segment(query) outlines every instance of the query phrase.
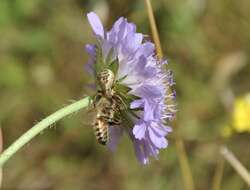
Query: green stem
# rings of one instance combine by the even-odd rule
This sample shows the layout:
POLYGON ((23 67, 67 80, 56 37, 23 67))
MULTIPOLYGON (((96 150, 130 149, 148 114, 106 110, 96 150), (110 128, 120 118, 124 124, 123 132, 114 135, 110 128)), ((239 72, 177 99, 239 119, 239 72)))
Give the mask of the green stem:
POLYGON ((65 117, 66 116, 78 111, 83 108, 87 107, 91 101, 90 97, 85 97, 85 98, 71 104, 57 111, 44 119, 35 125, 20 137, 3 152, 0 156, 0 167, 2 167, 5 163, 10 158, 20 149, 27 143, 40 133, 45 129, 59 120, 65 117))

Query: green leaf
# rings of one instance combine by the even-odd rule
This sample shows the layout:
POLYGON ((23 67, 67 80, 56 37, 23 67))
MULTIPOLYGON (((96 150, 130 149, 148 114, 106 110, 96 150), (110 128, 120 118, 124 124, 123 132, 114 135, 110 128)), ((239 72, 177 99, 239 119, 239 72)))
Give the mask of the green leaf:
POLYGON ((128 75, 126 75, 121 78, 117 80, 117 83, 119 83, 125 79, 128 75))
POLYGON ((114 90, 119 93, 123 93, 121 94, 125 95, 132 89, 128 87, 119 83, 116 83, 114 87, 114 90))
POLYGON ((112 63, 112 59, 114 52, 114 48, 112 47, 109 51, 109 52, 106 59, 106 63, 110 64, 111 61, 112 63))
POLYGON ((125 112, 121 112, 122 121, 124 121, 121 123, 124 123, 122 124, 126 126, 124 127, 130 127, 131 129, 134 125, 134 124, 132 120, 129 115, 125 112))
POLYGON ((114 61, 109 64, 108 69, 110 69, 114 74, 115 76, 117 74, 119 66, 118 58, 114 60, 114 61))

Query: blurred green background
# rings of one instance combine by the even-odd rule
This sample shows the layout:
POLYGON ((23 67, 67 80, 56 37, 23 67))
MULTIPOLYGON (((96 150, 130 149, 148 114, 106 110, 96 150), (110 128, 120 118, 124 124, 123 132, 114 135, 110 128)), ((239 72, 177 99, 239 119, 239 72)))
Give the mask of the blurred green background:
MULTIPOLYGON (((152 160, 151 164, 147 166, 141 166, 135 158, 132 146, 128 139, 124 137, 115 154, 97 144, 90 125, 91 121, 89 115, 84 111, 64 119, 37 137, 14 156, 4 167, 3 184, 3 189, 46 190, 44 189, 67 190, 89 189, 98 190, 135 190, 139 189, 148 190, 181 190, 185 189, 182 178, 178 155, 176 150, 174 134, 178 134, 184 141, 195 184, 196 190, 210 190, 218 163, 220 159, 219 146, 223 144, 227 145, 245 166, 250 170, 250 136, 248 132, 238 133, 233 127, 233 114, 235 98, 241 97, 250 92, 250 42, 250 1, 244 0, 158 0, 152 1, 165 57, 167 58, 174 73, 176 82, 178 111, 177 117, 178 127, 169 138, 169 148, 161 152, 159 161, 152 160)), ((132 22, 137 24, 139 33, 150 34, 149 23, 143 0, 16 0, 0 0, 0 124, 2 128, 5 148, 35 123, 64 105, 69 104, 72 99, 76 100, 93 93, 87 86, 93 81, 88 73, 84 69, 84 64, 89 60, 83 46, 94 41, 90 27, 87 22, 86 13, 94 10, 101 18, 107 30, 119 16, 125 16, 132 22)), ((226 161, 221 184, 221 190, 244 190, 249 189, 246 184, 230 165, 226 161)))

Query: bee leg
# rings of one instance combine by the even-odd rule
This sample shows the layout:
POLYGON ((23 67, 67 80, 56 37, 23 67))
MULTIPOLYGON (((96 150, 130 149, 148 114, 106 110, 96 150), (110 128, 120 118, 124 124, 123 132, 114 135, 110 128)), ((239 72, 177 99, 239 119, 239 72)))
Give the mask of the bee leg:
POLYGON ((116 94, 115 95, 114 93, 113 98, 119 106, 119 109, 122 110, 126 110, 127 108, 126 104, 121 97, 122 96, 120 96, 116 94))
POLYGON ((101 90, 98 90, 96 95, 94 96, 93 101, 93 106, 96 107, 96 106, 99 102, 103 95, 101 90))
POLYGON ((121 124, 121 120, 120 117, 117 116, 113 118, 108 121, 109 124, 113 126, 119 126, 121 124))
POLYGON ((134 117, 138 119, 140 119, 140 117, 135 113, 131 110, 129 109, 128 108, 126 104, 123 100, 121 96, 123 95, 114 94, 113 96, 114 98, 118 103, 121 108, 119 109, 121 110, 125 110, 126 113, 130 114, 134 117))

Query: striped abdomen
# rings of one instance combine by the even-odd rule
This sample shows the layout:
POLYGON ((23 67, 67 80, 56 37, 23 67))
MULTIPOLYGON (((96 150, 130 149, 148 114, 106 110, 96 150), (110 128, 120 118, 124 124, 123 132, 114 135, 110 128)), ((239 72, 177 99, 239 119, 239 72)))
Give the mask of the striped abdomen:
POLYGON ((121 121, 119 118, 120 117, 115 117, 115 115, 118 111, 117 109, 117 105, 116 101, 112 99, 110 100, 106 98, 102 97, 99 102, 96 106, 97 111, 96 118, 95 118, 93 126, 95 135, 98 142, 103 145, 106 145, 108 141, 109 137, 109 127, 117 125, 120 125, 121 121))
POLYGON ((110 125, 112 125, 112 120, 114 117, 114 112, 112 108, 112 101, 109 100, 109 99, 102 97, 96 106, 97 112, 96 118, 95 118, 93 126, 95 135, 98 142, 103 145, 106 145, 108 141, 108 136, 109 132, 108 130, 110 125))
POLYGON ((97 140, 100 144, 105 145, 107 144, 108 140, 108 132, 109 134, 108 129, 109 125, 105 118, 101 117, 100 118, 96 118, 93 128, 94 128, 94 132, 97 140))

